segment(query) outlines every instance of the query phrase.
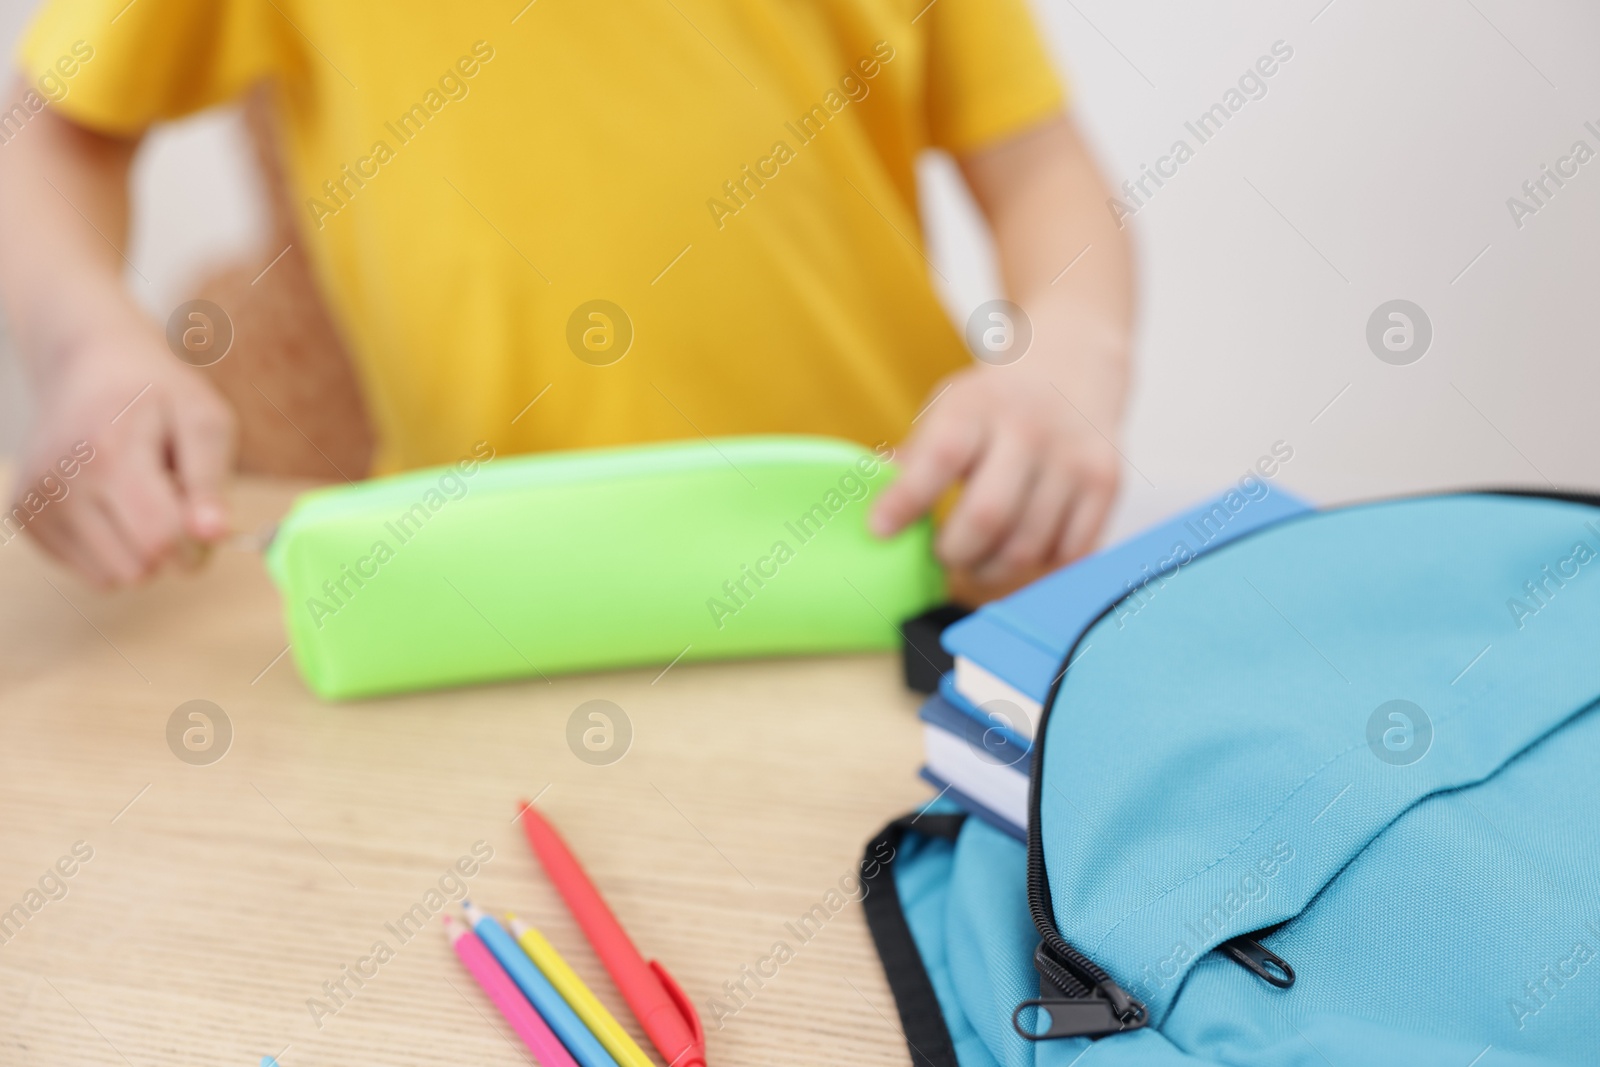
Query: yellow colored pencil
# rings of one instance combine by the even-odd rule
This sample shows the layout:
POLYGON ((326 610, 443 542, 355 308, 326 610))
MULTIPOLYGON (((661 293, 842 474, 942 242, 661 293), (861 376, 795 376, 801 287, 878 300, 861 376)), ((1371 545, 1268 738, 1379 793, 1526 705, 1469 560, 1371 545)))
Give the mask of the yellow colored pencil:
POLYGON ((538 968, 621 1067, 654 1067, 653 1062, 583 982, 541 933, 515 916, 508 913, 508 922, 519 944, 538 968))

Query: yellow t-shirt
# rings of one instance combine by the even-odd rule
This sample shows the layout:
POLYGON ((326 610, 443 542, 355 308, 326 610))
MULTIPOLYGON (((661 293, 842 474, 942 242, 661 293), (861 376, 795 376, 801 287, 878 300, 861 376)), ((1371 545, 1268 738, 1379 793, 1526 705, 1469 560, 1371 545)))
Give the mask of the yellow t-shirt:
POLYGON ((490 4, 327 0, 55 0, 46 4, 20 49, 24 70, 70 119, 122 135, 235 97, 263 78, 275 81, 302 236, 355 359, 379 437, 379 471, 450 461, 482 438, 509 452, 756 432, 823 433, 869 443, 900 438, 934 382, 968 359, 931 286, 918 216, 913 159, 930 144, 962 154, 1047 120, 1062 108, 1062 92, 1022 0, 513 0, 490 4))

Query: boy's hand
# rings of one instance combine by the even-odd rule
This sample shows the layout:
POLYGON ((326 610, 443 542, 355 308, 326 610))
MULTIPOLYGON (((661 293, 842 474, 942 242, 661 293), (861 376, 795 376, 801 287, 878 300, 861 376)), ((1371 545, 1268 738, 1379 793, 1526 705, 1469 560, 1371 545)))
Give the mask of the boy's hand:
POLYGON ((230 528, 220 492, 232 462, 234 424, 231 410, 199 373, 172 358, 154 329, 141 322, 133 336, 113 342, 87 340, 52 366, 41 386, 37 417, 17 472, 12 509, 32 491, 49 500, 25 526, 46 550, 101 587, 131 584, 150 576, 192 542, 211 544, 225 536, 230 528), (68 480, 58 465, 85 441, 93 454, 68 480), (48 473, 67 490, 55 500, 39 486, 48 473))
POLYGON ((1115 496, 1119 481, 1119 455, 1102 433, 1115 433, 1115 406, 1089 405, 1090 390, 1074 397, 1072 380, 1026 367, 1027 361, 1008 367, 976 366, 941 382, 912 436, 899 452, 900 475, 878 500, 871 518, 872 530, 881 537, 893 534, 924 513, 959 479, 967 483, 938 537, 937 552, 947 566, 969 572, 982 584, 1004 585, 1040 570, 1060 566, 1090 549, 1115 496))
POLYGON ((1131 251, 1126 235, 1102 207, 1110 195, 1071 119, 1063 115, 957 158, 968 185, 991 226, 1004 285, 1031 324, 1031 343, 1010 364, 981 364, 942 382, 920 415, 902 456, 901 476, 879 497, 871 518, 874 532, 887 537, 929 509, 956 480, 967 483, 938 538, 938 555, 954 570, 952 588, 984 599, 1091 550, 1118 488, 1121 458, 1114 444, 1125 399, 1133 318, 1131 251))

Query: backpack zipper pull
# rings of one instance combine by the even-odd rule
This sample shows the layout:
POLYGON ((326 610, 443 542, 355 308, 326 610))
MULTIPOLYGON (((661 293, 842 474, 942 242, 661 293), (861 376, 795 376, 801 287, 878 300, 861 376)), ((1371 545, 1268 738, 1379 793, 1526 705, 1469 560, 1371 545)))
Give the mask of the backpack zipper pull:
POLYGON ((1074 999, 1041 998, 1026 1000, 1017 1005, 1012 1018, 1013 1027, 1020 1036, 1029 1041, 1040 1041, 1068 1037, 1084 1037, 1095 1038, 1142 1027, 1143 1021, 1126 1024, 1119 1018, 1110 1002, 1098 997, 1074 999), (1044 1032, 1026 1030, 1020 1022, 1020 1013, 1031 1007, 1042 1013, 1049 1024, 1044 1032))
POLYGON ((1293 968, 1283 959, 1250 935, 1240 935, 1217 946, 1226 956, 1275 987, 1285 989, 1292 987, 1296 977, 1293 968))
POLYGON ((1071 991, 1086 989, 1049 956, 1042 942, 1036 950, 1034 961, 1040 975, 1041 997, 1020 1002, 1013 1011, 1012 1024, 1018 1034, 1031 1042, 1067 1037, 1099 1037, 1143 1027, 1148 1019, 1145 1006, 1107 977, 1082 994, 1075 995, 1071 991), (1020 1016, 1027 1008, 1033 1008, 1049 1022, 1044 1032, 1030 1031, 1021 1026, 1020 1016))

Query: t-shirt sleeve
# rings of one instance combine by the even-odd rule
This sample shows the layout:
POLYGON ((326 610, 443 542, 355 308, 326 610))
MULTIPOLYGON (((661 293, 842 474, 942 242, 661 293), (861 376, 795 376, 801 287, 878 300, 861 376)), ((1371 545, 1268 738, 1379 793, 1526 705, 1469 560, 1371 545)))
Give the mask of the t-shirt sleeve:
POLYGON ((75 122, 112 135, 135 135, 155 122, 188 114, 235 98, 280 68, 285 39, 283 16, 266 0, 45 0, 16 52, 19 68, 32 87, 75 122))
POLYGON ((1045 49, 1026 0, 935 0, 920 18, 928 20, 927 113, 931 143, 958 155, 969 153, 1032 127, 1061 112, 1067 100, 1063 85, 1045 49))

